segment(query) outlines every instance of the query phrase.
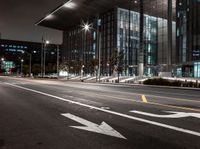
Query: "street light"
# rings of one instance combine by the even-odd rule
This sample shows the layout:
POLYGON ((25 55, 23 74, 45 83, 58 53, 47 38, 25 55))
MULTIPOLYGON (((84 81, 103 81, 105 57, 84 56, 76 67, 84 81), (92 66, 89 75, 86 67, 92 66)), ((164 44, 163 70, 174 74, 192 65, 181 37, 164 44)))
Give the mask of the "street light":
POLYGON ((21 78, 23 74, 23 64, 24 60, 22 58, 21 61, 21 78))
POLYGON ((57 78, 59 78, 59 54, 60 56, 59 51, 59 45, 57 45, 57 78))
POLYGON ((44 72, 43 76, 45 76, 46 66, 46 52, 47 48, 46 50, 48 44, 50 44, 50 41, 46 40, 45 39, 44 48, 44 69, 43 74, 44 72))
POLYGON ((83 77, 83 73, 84 71, 83 70, 85 66, 83 65, 82 64, 81 71, 81 81, 83 77))
POLYGON ((92 28, 92 24, 87 23, 89 22, 84 23, 84 21, 81 26, 82 27, 82 31, 83 30, 86 32, 90 31, 91 29, 95 30, 96 29, 92 28))
POLYGON ((100 83, 101 68, 101 32, 99 32, 99 26, 98 29, 93 28, 92 25, 93 24, 88 24, 88 22, 84 23, 83 21, 82 29, 86 31, 84 32, 87 32, 91 30, 93 30, 97 32, 97 41, 98 49, 99 55, 98 53, 99 58, 98 71, 98 77, 100 83))
POLYGON ((110 64, 108 62, 107 65, 107 72, 108 78, 110 74, 109 73, 109 68, 110 64))
MULTIPOLYGON (((28 53, 30 58, 29 61, 29 77, 31 77, 32 71, 32 51, 31 53, 27 52, 28 53)), ((36 52, 38 51, 33 51, 34 54, 38 53, 36 52)))
POLYGON ((4 68, 4 60, 6 59, 2 58, 1 59, 1 68, 4 68))
POLYGON ((47 40, 46 41, 45 43, 48 44, 51 42, 47 40))
MULTIPOLYGON (((25 54, 23 53, 27 53, 29 56, 29 77, 31 77, 32 71, 32 52, 23 51, 22 53, 25 54)), ((38 52, 37 51, 33 51, 34 54, 38 52)))

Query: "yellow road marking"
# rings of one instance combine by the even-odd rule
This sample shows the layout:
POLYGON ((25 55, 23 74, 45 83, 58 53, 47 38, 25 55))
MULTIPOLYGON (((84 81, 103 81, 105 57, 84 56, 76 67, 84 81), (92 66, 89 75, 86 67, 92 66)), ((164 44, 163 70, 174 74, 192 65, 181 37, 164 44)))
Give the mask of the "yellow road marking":
POLYGON ((142 100, 144 103, 148 103, 147 99, 146 99, 145 95, 142 95, 142 100))
POLYGON ((189 111, 200 112, 200 109, 192 108, 180 106, 170 105, 158 103, 153 102, 149 102, 148 104, 161 106, 164 107, 172 108, 184 110, 189 111))
MULTIPOLYGON (((154 106, 156 105, 162 107, 166 107, 176 109, 186 110, 187 111, 200 112, 200 109, 194 108, 185 107, 181 106, 170 105, 158 103, 152 102, 148 102, 147 100, 148 105, 154 105, 154 106)), ((105 95, 94 93, 92 94, 94 94, 98 97, 106 97, 110 98, 123 100, 130 101, 138 103, 143 103, 145 102, 134 99, 131 99, 120 97, 105 95)), ((93 95, 89 94, 87 94, 87 96, 92 96, 93 98, 93 95)), ((82 92, 86 93, 84 91, 80 91, 80 92, 84 93, 82 92)))

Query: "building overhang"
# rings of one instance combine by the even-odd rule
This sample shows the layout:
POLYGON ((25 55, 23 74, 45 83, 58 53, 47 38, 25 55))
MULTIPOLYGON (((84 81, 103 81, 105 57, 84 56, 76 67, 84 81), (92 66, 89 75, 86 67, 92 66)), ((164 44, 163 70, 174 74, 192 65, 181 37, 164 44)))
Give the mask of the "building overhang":
MULTIPOLYGON (((100 14, 108 11, 118 7, 132 10, 137 11, 139 11, 139 0, 69 0, 59 6, 51 12, 48 15, 37 22, 36 25, 42 26, 55 29, 61 30, 65 30, 74 26, 81 23, 81 21, 90 19, 96 17, 100 14)), ((167 17, 167 13, 162 13, 163 11, 167 11, 167 3, 163 1, 158 4, 157 0, 144 0, 144 7, 145 9, 144 13, 147 14, 154 16, 165 18, 167 17)), ((173 4, 175 8, 175 1, 173 4)))

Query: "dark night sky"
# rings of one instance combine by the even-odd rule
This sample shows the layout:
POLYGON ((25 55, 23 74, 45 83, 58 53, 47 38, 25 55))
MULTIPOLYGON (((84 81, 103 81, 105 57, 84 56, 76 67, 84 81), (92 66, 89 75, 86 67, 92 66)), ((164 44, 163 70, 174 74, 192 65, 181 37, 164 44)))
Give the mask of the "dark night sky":
POLYGON ((51 11, 59 5, 63 3, 64 0, 0 0, 0 31, 2 39, 22 40, 26 41, 41 42, 41 39, 43 35, 49 40, 53 43, 57 43, 57 44, 62 42, 62 32, 57 30, 54 30, 42 27, 37 26, 33 25, 39 20, 45 16, 51 11))

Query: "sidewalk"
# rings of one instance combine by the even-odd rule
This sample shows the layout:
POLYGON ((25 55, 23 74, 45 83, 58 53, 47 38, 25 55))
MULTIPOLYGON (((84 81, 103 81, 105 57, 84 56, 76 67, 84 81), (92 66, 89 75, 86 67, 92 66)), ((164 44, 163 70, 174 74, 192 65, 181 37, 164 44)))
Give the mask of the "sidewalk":
MULTIPOLYGON (((90 81, 84 81, 82 82, 80 78, 78 79, 71 79, 69 80, 61 78, 59 79, 45 79, 43 78, 42 80, 49 80, 56 81, 56 80, 64 82, 81 82, 87 84, 97 84, 106 85, 121 86, 130 86, 128 87, 135 86, 147 87, 160 88, 176 89, 187 90, 193 90, 200 91, 200 88, 185 87, 169 86, 152 85, 147 85, 135 83, 122 83, 106 82, 100 82, 92 81, 94 82, 90 81)), ((36 79, 40 80, 42 79, 40 78, 33 78, 36 79)))

